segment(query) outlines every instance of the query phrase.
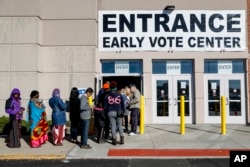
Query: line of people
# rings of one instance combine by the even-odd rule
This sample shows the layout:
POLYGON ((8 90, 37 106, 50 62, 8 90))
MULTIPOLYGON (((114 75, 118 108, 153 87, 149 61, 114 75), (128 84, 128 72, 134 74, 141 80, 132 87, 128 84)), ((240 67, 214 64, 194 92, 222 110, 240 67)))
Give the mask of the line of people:
POLYGON ((104 140, 111 139, 113 145, 120 144, 124 144, 124 133, 128 132, 130 136, 136 135, 137 131, 138 119, 139 115, 140 103, 140 93, 135 84, 131 84, 128 86, 120 90, 117 90, 117 84, 116 81, 106 82, 103 86, 103 88, 99 91, 98 96, 98 101, 97 106, 94 111, 95 111, 96 126, 98 131, 97 140, 98 143, 103 143, 104 140), (118 130, 120 137, 120 141, 118 142, 116 134, 118 130), (128 130, 129 125, 131 121, 131 131, 128 130), (125 129, 122 128, 122 122, 124 122, 125 129), (108 135, 111 127, 111 137, 108 135), (131 110, 131 116, 128 116, 131 110), (129 120, 130 117, 130 121, 129 120))
MULTIPOLYGON (((131 136, 136 134, 140 104, 140 92, 133 83, 128 87, 119 91, 117 89, 117 84, 115 81, 111 81, 104 84, 102 89, 99 91, 97 101, 95 105, 89 104, 89 97, 91 97, 94 91, 91 87, 87 88, 84 94, 79 99, 79 91, 75 86, 71 90, 68 104, 61 99, 60 95, 60 91, 57 87, 52 91, 52 96, 49 100, 49 105, 52 110, 51 119, 52 117, 52 143, 56 146, 62 146, 65 137, 66 119, 66 109, 69 108, 69 116, 71 125, 70 128, 70 132, 71 142, 79 144, 80 148, 87 149, 93 148, 88 143, 88 135, 92 114, 94 114, 95 124, 97 131, 97 143, 104 143, 104 139, 109 140, 111 139, 113 145, 116 145, 117 143, 124 144, 124 132, 128 132, 129 116, 129 112, 131 111, 130 121, 131 123, 131 130, 129 134, 131 136), (120 140, 118 143, 116 134, 119 130, 120 140), (79 132, 81 135, 81 141, 78 141, 77 139, 79 132), (125 130, 123 130, 122 125, 123 119, 125 123, 125 130), (111 130, 111 137, 110 134, 110 128, 111 130)), ((30 147, 35 148, 40 147, 49 140, 48 133, 49 127, 46 116, 46 109, 41 99, 39 99, 39 93, 37 90, 33 90, 30 95, 30 99, 28 105, 28 113, 30 125, 30 147)), ((20 89, 14 88, 11 93, 10 98, 6 99, 5 110, 9 115, 10 120, 9 124, 10 128, 9 134, 6 139, 7 146, 11 148, 17 147, 21 147, 20 139, 21 135, 21 122, 25 109, 21 104, 20 89)))
MULTIPOLYGON (((27 115, 30 125, 30 147, 33 148, 41 147, 42 144, 46 143, 49 139, 48 135, 49 125, 47 121, 46 111, 45 110, 46 108, 41 99, 39 99, 39 91, 33 90, 30 94, 30 99, 28 103, 27 115)), ((18 88, 14 88, 11 92, 10 97, 6 100, 5 107, 5 112, 9 114, 9 133, 6 139, 7 146, 11 148, 17 148, 21 147, 21 141, 20 143, 21 133, 21 129, 22 125, 21 124, 23 117, 23 113, 25 110, 21 103, 21 93, 18 88)), ((57 88, 52 91, 52 96, 49 100, 49 104, 52 109, 52 130, 53 144, 57 146, 61 146, 65 136, 66 118, 65 108, 66 110, 67 105, 60 97, 60 90, 57 88)))

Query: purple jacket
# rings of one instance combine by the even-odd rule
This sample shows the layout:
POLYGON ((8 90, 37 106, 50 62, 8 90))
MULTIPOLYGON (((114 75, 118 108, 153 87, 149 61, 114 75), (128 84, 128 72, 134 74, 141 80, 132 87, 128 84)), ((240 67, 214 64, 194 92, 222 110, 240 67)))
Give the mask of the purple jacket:
POLYGON ((22 119, 22 114, 18 114, 21 109, 21 105, 20 103, 21 99, 20 97, 16 99, 14 98, 14 94, 18 94, 20 95, 20 90, 16 88, 14 88, 11 93, 10 98, 6 100, 5 108, 5 112, 9 114, 10 118, 15 120, 15 119, 19 120, 22 119))

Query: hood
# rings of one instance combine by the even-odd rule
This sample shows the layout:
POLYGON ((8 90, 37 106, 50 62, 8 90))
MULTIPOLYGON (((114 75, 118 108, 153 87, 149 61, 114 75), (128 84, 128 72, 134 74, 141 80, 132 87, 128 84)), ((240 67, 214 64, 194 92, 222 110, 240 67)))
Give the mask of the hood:
POLYGON ((55 88, 52 93, 52 96, 56 96, 60 97, 60 90, 57 88, 55 88))
MULTIPOLYGON (((18 88, 14 88, 11 92, 11 93, 10 97, 14 97, 14 94, 19 94, 20 96, 20 90, 18 88)), ((22 99, 20 97, 19 95, 19 99, 22 99)))

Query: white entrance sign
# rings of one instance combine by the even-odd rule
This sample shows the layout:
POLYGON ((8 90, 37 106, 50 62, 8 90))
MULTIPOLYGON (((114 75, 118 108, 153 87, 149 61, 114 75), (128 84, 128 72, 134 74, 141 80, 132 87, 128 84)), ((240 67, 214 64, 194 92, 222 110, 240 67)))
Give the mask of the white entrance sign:
POLYGON ((228 60, 222 60, 218 61, 218 74, 232 74, 232 61, 228 60))
POLYGON ((115 73, 118 74, 128 74, 129 72, 129 62, 125 61, 119 61, 115 62, 115 73))
POLYGON ((180 74, 181 72, 181 65, 180 61, 167 61, 166 67, 167 65, 166 69, 167 67, 167 74, 180 74))
POLYGON ((184 10, 164 11, 166 10, 152 11, 138 10, 134 11, 128 10, 130 11, 99 11, 99 21, 98 25, 99 33, 98 37, 99 41, 98 47, 99 51, 178 51, 219 51, 223 50, 228 51, 246 51, 246 27, 245 10, 220 10, 216 11, 210 10, 184 10))

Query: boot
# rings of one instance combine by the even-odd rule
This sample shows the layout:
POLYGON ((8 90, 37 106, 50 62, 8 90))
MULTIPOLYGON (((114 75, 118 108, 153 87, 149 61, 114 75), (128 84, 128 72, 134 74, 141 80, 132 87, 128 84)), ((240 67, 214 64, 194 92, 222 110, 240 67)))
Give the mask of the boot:
POLYGON ((103 144, 104 143, 103 138, 103 136, 104 128, 101 128, 100 133, 100 137, 99 135, 98 142, 99 144, 103 144))
POLYGON ((117 145, 117 140, 116 139, 112 139, 112 143, 113 145, 117 145))
POLYGON ((120 139, 120 144, 124 144, 124 136, 121 136, 120 139))

